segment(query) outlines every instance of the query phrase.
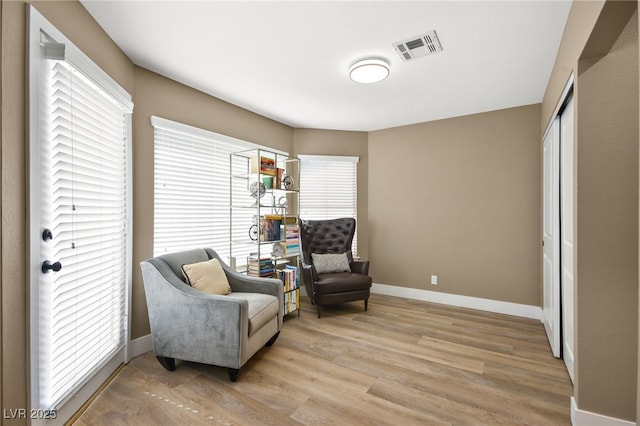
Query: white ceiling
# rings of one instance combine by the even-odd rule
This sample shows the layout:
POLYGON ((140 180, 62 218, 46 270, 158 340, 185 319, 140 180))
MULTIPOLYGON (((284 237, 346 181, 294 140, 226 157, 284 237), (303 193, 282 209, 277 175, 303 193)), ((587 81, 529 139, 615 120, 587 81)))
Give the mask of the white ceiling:
POLYGON ((485 1, 326 1, 234 2, 212 1, 115 1, 81 0, 83 5, 135 64, 239 106, 294 127, 368 131, 542 102, 571 4, 571 0, 485 1), (395 52, 392 44, 426 32, 436 29, 444 51, 404 63, 395 52), (370 56, 383 57, 391 62, 391 75, 383 82, 367 85, 352 82, 346 73, 354 61, 370 56))

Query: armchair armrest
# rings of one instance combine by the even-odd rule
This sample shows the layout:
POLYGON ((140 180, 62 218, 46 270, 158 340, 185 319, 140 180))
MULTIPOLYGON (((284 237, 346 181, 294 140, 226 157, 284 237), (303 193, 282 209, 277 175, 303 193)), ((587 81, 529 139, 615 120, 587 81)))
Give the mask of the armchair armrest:
POLYGON ((369 260, 364 260, 366 261, 352 261, 350 264, 351 272, 366 275, 368 275, 369 267, 369 260))
POLYGON ((253 277, 231 271, 225 271, 230 285, 233 292, 245 292, 269 294, 281 298, 283 297, 283 284, 281 280, 273 278, 263 278, 253 277))
POLYGON ((304 279, 311 283, 315 282, 318 278, 318 275, 315 266, 311 264, 308 264, 303 261, 301 261, 302 272, 303 276, 304 279))
POLYGON ((213 364, 233 368, 240 368, 241 362, 238 349, 242 344, 244 338, 248 333, 248 302, 223 296, 203 293, 190 287, 167 272, 168 266, 157 261, 148 262, 144 260, 141 264, 144 281, 150 325, 153 338, 153 344, 156 355, 213 364), (166 268, 164 277, 160 271, 166 268))
POLYGON ((210 256, 218 258, 233 292, 245 292, 269 294, 279 298, 279 300, 283 298, 284 287, 281 280, 273 278, 261 278, 248 276, 244 274, 239 273, 228 266, 216 253, 209 249, 206 249, 210 256))

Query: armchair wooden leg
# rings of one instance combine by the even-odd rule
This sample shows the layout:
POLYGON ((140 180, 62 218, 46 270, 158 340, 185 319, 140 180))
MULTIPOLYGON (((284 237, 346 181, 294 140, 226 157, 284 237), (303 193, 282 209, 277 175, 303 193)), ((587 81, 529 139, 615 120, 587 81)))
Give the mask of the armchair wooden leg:
POLYGON ((160 356, 156 356, 156 357, 159 362, 166 370, 170 371, 174 371, 175 369, 175 359, 173 358, 166 357, 160 356))
POLYGON ((231 382, 236 382, 239 375, 240 370, 238 369, 229 368, 228 371, 228 375, 231 382))
POLYGON ((369 310, 368 309, 368 299, 369 298, 365 299, 364 300, 365 311, 369 310))
POLYGON ((317 315, 319 319, 321 316, 321 311, 320 304, 318 303, 316 303, 317 307, 317 315))

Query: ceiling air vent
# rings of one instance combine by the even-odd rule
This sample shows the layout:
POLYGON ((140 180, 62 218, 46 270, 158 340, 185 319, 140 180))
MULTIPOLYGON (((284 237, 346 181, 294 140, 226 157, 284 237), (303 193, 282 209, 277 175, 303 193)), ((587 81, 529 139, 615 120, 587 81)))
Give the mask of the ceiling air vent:
POLYGON ((393 43, 394 48, 398 54, 404 61, 409 61, 424 56, 430 55, 439 52, 443 50, 439 39, 435 30, 433 30, 421 35, 399 42, 393 43))

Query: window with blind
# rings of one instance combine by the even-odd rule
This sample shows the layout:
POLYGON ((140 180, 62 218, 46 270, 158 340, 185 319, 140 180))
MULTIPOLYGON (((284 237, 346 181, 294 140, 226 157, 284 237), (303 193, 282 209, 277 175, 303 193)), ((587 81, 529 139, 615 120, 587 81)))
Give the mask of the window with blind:
POLYGON ((189 249, 207 247, 213 248, 222 257, 228 259, 230 246, 230 163, 231 153, 256 148, 264 148, 259 145, 161 118, 153 116, 151 120, 154 128, 154 256, 189 249))
POLYGON ((129 170, 131 97, 32 8, 30 43, 31 108, 30 113, 30 196, 31 264, 38 267, 30 271, 31 288, 32 356, 32 408, 59 409, 83 386, 108 364, 122 364, 127 339, 128 295, 130 280, 130 237, 128 231, 130 212, 130 174, 129 170))
MULTIPOLYGON (((341 156, 299 155, 300 161, 300 218, 309 220, 328 219, 344 217, 353 217, 357 219, 357 169, 358 157, 341 156)), ((357 234, 353 239, 352 248, 353 254, 357 257, 357 234)))

